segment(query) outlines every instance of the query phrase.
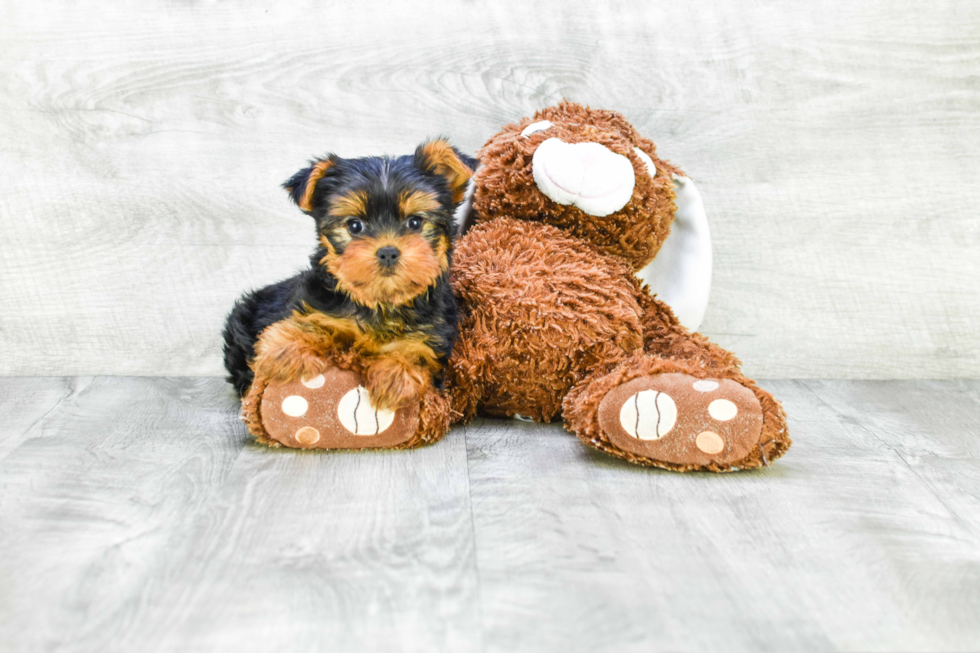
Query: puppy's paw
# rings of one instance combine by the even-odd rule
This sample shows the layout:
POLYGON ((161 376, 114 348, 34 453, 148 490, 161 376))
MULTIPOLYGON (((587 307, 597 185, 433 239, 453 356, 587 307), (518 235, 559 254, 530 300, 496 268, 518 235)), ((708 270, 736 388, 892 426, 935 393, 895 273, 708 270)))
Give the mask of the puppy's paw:
POLYGON ((369 367, 365 376, 366 387, 370 395, 372 404, 380 409, 390 410, 394 411, 409 405, 416 401, 426 387, 431 381, 431 377, 427 370, 405 364, 402 360, 388 359, 380 359, 369 367))
POLYGON ((255 346, 255 356, 250 366, 257 376, 280 382, 290 382, 305 378, 311 378, 324 372, 331 367, 330 362, 321 357, 321 349, 311 337, 289 322, 284 321, 270 326, 261 335, 255 346))

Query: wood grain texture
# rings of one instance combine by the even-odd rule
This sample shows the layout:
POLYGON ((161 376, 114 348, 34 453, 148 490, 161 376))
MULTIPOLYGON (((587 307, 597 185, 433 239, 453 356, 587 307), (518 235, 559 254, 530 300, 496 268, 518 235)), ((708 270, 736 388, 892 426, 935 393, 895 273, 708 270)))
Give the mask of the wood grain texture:
POLYGON ((4 379, 0 389, 26 412, 46 412, 36 425, 5 422, 0 428, 0 442, 21 441, 0 463, 0 651, 261 651, 384 650, 390 642, 403 642, 400 651, 481 650, 479 611, 464 445, 460 437, 416 453, 320 454, 268 449, 248 441, 229 387, 219 379, 102 378, 86 381, 4 379), (68 388, 75 392, 52 409, 50 401, 68 388))
POLYGON ((408 151, 426 137, 443 133, 471 152, 502 125, 563 98, 620 110, 700 184, 715 237, 715 285, 703 330, 744 358, 747 373, 760 376, 888 378, 973 377, 980 363, 980 256, 980 169, 979 4, 969 1, 854 3, 832 0, 780 6, 747 0, 722 6, 660 2, 521 2, 289 3, 289 7, 255 3, 10 2, 0 6, 0 226, 0 374, 219 375, 219 333, 225 313, 242 290, 279 280, 304 264, 314 244, 311 221, 289 205, 278 185, 310 156, 332 150, 344 156, 408 151))
POLYGON ((456 430, 434 446, 411 451, 336 453, 271 450, 249 443, 228 387, 218 379, 95 378, 0 379, 0 406, 16 412, 0 429, 0 649, 5 653, 43 651, 502 651, 976 651, 980 645, 980 444, 977 438, 979 381, 910 382, 779 381, 764 384, 784 399, 796 445, 771 468, 726 475, 678 474, 636 467, 591 451, 559 426, 486 419, 456 430))
POLYGON ((980 407, 953 383, 782 382, 765 384, 784 400, 796 446, 771 468, 725 476, 650 472, 588 450, 560 427, 486 420, 466 429, 486 637, 489 651, 606 650, 830 651, 977 650, 980 641, 980 508, 980 458, 977 454, 976 420, 980 407))

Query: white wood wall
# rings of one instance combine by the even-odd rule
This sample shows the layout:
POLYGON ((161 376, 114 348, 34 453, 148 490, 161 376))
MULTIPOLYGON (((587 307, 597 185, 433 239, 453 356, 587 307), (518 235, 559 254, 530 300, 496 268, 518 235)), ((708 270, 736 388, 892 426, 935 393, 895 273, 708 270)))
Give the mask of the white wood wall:
POLYGON ((700 184, 715 236, 716 276, 704 332, 740 354, 749 373, 764 377, 976 377, 980 346, 980 2, 891 2, 722 3, 544 1, 540 2, 150 2, 86 3, 62 0, 39 3, 3 0, 0 14, 0 374, 220 375, 220 332, 225 314, 240 291, 278 280, 304 264, 315 239, 311 221, 288 203, 278 185, 313 155, 333 150, 343 155, 407 152, 427 136, 444 134, 472 152, 502 125, 561 98, 620 110, 700 184))

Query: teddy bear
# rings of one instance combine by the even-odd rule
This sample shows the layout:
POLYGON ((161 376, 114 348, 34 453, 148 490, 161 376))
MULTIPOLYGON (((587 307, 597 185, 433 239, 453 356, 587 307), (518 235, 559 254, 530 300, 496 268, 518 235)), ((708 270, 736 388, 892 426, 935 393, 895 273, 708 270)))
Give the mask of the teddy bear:
POLYGON ((658 157, 654 143, 643 136, 618 112, 592 109, 566 101, 509 125, 490 138, 478 154, 479 166, 472 179, 450 276, 459 311, 459 334, 446 372, 454 423, 465 423, 478 415, 516 417, 545 422, 561 417, 567 429, 590 447, 636 464, 673 470, 722 472, 758 467, 779 458, 791 445, 783 408, 771 395, 742 374, 737 357, 681 323, 673 308, 643 282, 659 279, 689 326, 696 328, 703 312, 710 275, 710 244, 697 234, 698 224, 683 224, 670 239, 680 196, 697 195, 692 183, 679 168, 658 157), (660 250, 670 251, 671 266, 657 268, 660 250))

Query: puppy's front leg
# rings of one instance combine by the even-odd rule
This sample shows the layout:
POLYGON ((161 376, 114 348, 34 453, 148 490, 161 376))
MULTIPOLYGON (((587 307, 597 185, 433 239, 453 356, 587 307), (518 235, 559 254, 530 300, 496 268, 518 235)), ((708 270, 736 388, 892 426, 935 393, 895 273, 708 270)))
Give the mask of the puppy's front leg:
POLYGON ((298 313, 271 325, 260 334, 255 346, 255 354, 250 364, 255 374, 271 381, 288 382, 303 378, 310 378, 326 371, 331 365, 331 357, 335 354, 348 350, 362 333, 356 323, 351 320, 330 317, 320 313, 298 313))

